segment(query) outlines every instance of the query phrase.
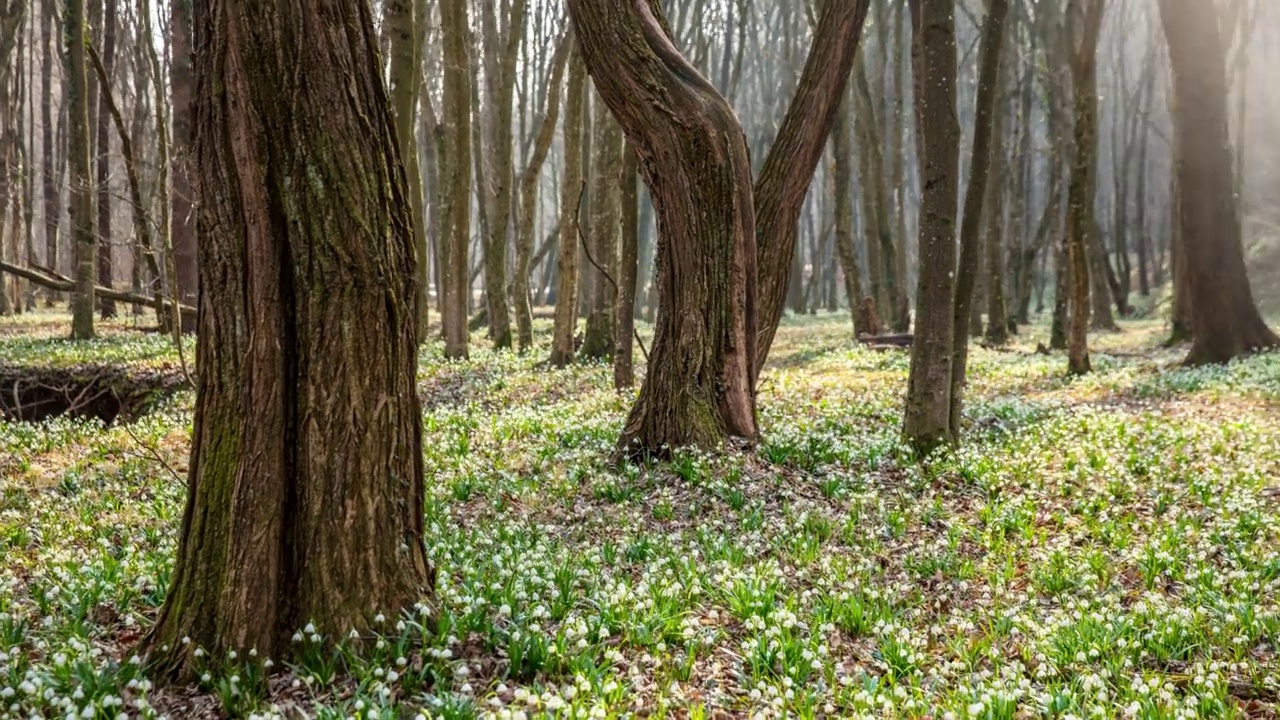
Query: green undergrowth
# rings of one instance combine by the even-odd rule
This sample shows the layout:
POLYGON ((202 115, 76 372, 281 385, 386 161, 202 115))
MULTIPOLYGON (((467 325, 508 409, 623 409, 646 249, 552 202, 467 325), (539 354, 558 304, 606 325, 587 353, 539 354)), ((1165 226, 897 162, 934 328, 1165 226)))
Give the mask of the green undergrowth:
MULTIPOLYGON (((438 569, 436 623, 418 613, 384 618, 377 636, 353 643, 299 628, 294 659, 212 658, 199 688, 154 689, 131 652, 165 595, 182 512, 192 396, 185 392, 137 423, 118 427, 71 421, 0 426, 0 718, 117 716, 366 718, 583 717, 1221 718, 1267 716, 1280 696, 1280 354, 1256 357, 1221 368, 1182 370, 1179 350, 1159 350, 1160 325, 1143 322, 1095 339, 1094 375, 1068 380, 1063 357, 1033 354, 1044 328, 1031 327, 1007 349, 974 351, 963 449, 920 464, 909 462, 898 439, 908 355, 854 346, 844 315, 787 320, 760 388, 761 444, 754 454, 679 453, 670 463, 617 468, 608 459, 631 399, 614 393, 604 364, 552 370, 537 365, 546 355, 493 355, 477 334, 470 362, 443 362, 436 348, 425 349, 418 387, 424 400, 427 552, 438 569)), ((34 327, 0 336, 0 361, 154 363, 175 358, 163 338, 122 332, 85 347, 34 327)))

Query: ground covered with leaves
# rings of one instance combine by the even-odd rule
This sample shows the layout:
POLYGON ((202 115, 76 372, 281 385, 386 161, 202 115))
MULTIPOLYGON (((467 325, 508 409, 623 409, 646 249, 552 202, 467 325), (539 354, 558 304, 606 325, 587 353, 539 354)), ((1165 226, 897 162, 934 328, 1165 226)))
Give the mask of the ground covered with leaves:
MULTIPOLYGON (((1064 358, 1034 354, 1044 328, 1029 328, 1010 348, 975 350, 963 450, 922 463, 910 462, 897 436, 909 357, 903 351, 873 351, 852 344, 844 315, 787 321, 759 392, 763 441, 756 454, 679 454, 672 463, 618 469, 608 462, 630 399, 610 390, 610 369, 595 365, 548 371, 533 357, 475 351, 470 362, 445 363, 434 348, 424 351, 419 387, 424 401, 428 552, 438 569, 436 622, 419 613, 383 619, 380 637, 334 643, 303 627, 290 662, 251 657, 211 658, 200 688, 155 688, 131 650, 165 596, 182 511, 192 396, 182 391, 133 423, 86 419, 0 425, 0 718, 235 717, 337 718, 620 717, 1185 718, 1277 717, 1280 680, 1280 353, 1197 371, 1177 367, 1183 351, 1158 348, 1163 328, 1149 322, 1095 338, 1094 374, 1066 379, 1064 358)), ((181 369, 165 338, 121 331, 86 346, 59 340, 66 328, 35 319, 0 324, 0 361, 9 365, 125 365, 167 374, 181 369)))

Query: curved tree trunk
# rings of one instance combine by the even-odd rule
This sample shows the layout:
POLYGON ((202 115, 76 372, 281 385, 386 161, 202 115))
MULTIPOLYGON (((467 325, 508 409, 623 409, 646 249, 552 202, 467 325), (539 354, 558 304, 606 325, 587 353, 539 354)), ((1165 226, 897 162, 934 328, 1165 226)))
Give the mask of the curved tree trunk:
POLYGON ((957 69, 954 12, 954 0, 911 0, 914 34, 913 57, 917 125, 922 151, 920 155, 921 201, 919 236, 920 273, 917 295, 917 322, 913 337, 903 435, 919 455, 955 441, 950 425, 954 333, 964 334, 963 320, 957 321, 954 308, 956 280, 956 221, 958 202, 960 131, 955 108, 957 69))
MULTIPOLYGON (((1005 39, 1005 25, 1009 4, 1008 0, 991 0, 984 25, 979 57, 979 81, 976 99, 973 142, 968 184, 960 232, 960 255, 955 290, 951 346, 950 389, 948 417, 949 432, 953 440, 958 438, 963 410, 963 388, 966 380, 969 335, 965 330, 974 302, 974 292, 979 270, 980 236, 985 204, 991 199, 987 189, 994 152, 992 144, 998 125, 994 120, 999 88, 1000 65, 1005 39)), ((922 303, 919 309, 923 317, 924 307, 922 303)))
POLYGON ((198 217, 203 282, 200 309, 199 375, 187 503, 173 579, 162 612, 143 644, 158 678, 191 679, 196 647, 220 659, 230 650, 281 660, 290 654, 290 636, 309 621, 328 637, 370 630, 373 613, 392 613, 425 599, 430 586, 423 541, 421 419, 415 388, 417 290, 406 184, 367 3, 326 3, 322 12, 296 4, 243 4, 223 0, 196 0, 196 157, 203 192, 198 217))
POLYGON ((810 183, 828 138, 855 59, 870 0, 825 0, 814 34, 814 39, 794 96, 754 185, 755 235, 759 242, 760 296, 759 338, 756 342, 755 373, 763 367, 785 307, 797 237, 797 224, 810 183))
POLYGON ((682 446, 718 447, 728 436, 754 441, 757 435, 754 388, 756 348, 756 252, 750 164, 745 136, 731 107, 676 49, 667 32, 660 10, 645 0, 570 0, 569 7, 586 62, 602 99, 613 112, 639 158, 640 171, 651 192, 659 221, 658 276, 662 297, 647 374, 618 445, 624 455, 664 455, 682 446))
POLYGON ((1179 216, 1183 269, 1186 274, 1193 339, 1185 364, 1194 365, 1225 362, 1258 349, 1280 345, 1277 335, 1264 323, 1253 300, 1244 260, 1239 207, 1234 193, 1224 53, 1213 6, 1196 0, 1160 0, 1160 9, 1173 71, 1177 174, 1181 198, 1179 216))

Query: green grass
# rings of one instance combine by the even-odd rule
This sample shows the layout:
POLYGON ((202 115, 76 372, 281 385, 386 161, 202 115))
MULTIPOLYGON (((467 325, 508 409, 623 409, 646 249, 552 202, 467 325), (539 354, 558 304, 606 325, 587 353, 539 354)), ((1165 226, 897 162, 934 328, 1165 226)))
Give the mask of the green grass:
MULTIPOLYGON (((153 716, 155 706, 177 717, 287 713, 294 703, 316 718, 577 716, 1006 718, 1043 717, 1231 718, 1262 714, 1280 698, 1280 353, 1199 371, 1178 368, 1179 352, 1156 349, 1160 326, 1144 322, 1096 339, 1095 374, 1074 381, 1065 377, 1065 359, 1031 354, 1042 328, 1026 329, 1011 352, 974 351, 965 447, 923 465, 910 464, 897 438, 908 358, 853 346, 844 316, 788 319, 760 388, 762 443, 757 455, 682 453, 668 464, 618 469, 607 461, 630 401, 612 392, 609 368, 593 364, 556 372, 536 367, 546 349, 528 357, 490 354, 478 335, 470 362, 444 362, 433 347, 422 355, 428 552, 438 569, 439 617, 384 618, 381 642, 355 651, 299 628, 297 659, 263 668, 264 657, 213 658, 195 701, 151 687, 130 651, 164 597, 181 517, 192 398, 188 393, 129 428, 59 421, 46 425, 0 424, 0 718, 153 716), (177 702, 195 702, 200 712, 176 713, 177 702)), ((121 331, 85 347, 61 340, 63 328, 31 319, 0 324, 0 362, 175 362, 163 338, 121 331)))

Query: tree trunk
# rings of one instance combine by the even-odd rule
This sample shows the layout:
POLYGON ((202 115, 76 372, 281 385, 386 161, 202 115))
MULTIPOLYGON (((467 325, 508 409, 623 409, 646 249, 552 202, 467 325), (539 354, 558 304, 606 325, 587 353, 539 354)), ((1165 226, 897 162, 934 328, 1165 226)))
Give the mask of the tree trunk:
POLYGON ((759 242, 759 281, 760 303, 759 339, 754 342, 757 354, 753 366, 756 372, 763 367, 783 313, 791 274, 791 260, 796 248, 798 219, 813 175, 822 154, 855 59, 865 18, 870 4, 870 0, 827 0, 823 5, 811 48, 793 98, 757 178, 754 189, 756 223, 755 236, 759 242))
POLYGON ((72 339, 83 340, 94 338, 95 286, 97 270, 97 239, 94 226, 92 180, 90 174, 90 134, 88 89, 85 56, 86 29, 85 0, 69 0, 65 12, 65 36, 68 46, 67 59, 68 108, 71 120, 68 154, 70 169, 70 218, 75 251, 75 273, 76 287, 72 301, 72 339))
POLYGON ((446 126, 447 148, 443 154, 442 171, 447 222, 442 223, 442 283, 443 301, 442 318, 445 340, 445 357, 455 359, 468 357, 468 338, 467 318, 471 293, 468 258, 471 228, 471 85, 469 51, 469 26, 466 0, 443 0, 439 4, 444 48, 443 87, 444 122, 446 126))
POLYGON ((754 381, 757 333, 755 220, 747 142, 731 106, 676 50, 658 10, 645 2, 617 3, 610 0, 569 0, 569 10, 599 94, 613 112, 639 158, 642 175, 651 192, 660 227, 658 261, 662 299, 646 377, 619 441, 619 451, 628 456, 667 456, 673 449, 686 446, 717 447, 730 436, 753 442, 757 436, 754 381))
MULTIPOLYGON (((96 160, 98 255, 97 270, 97 284, 106 287, 111 287, 113 283, 113 271, 111 213, 110 162, 109 108, 107 98, 112 89, 108 85, 114 64, 117 0, 106 0, 103 21, 103 47, 102 60, 107 81, 100 81, 96 127, 98 152, 96 160)), ((117 314, 114 301, 106 298, 99 298, 102 319, 114 318, 117 314)))
MULTIPOLYGON (((966 380, 969 334, 964 330, 974 305, 974 291, 979 269, 979 254, 984 207, 991 197, 987 190, 990 169, 995 151, 992 140, 998 140, 998 102, 1000 67, 1005 39, 1005 22, 1008 12, 1008 0, 993 0, 989 3, 987 18, 984 22, 979 59, 979 80, 975 110, 975 120, 971 161, 960 233, 960 253, 958 271, 948 268, 944 272, 956 274, 954 301, 938 296, 935 302, 945 303, 942 307, 927 310, 933 315, 949 309, 952 314, 952 336, 947 339, 950 351, 949 390, 944 394, 948 400, 947 430, 942 439, 958 440, 963 409, 963 391, 966 380)), ((922 263, 921 298, 918 304, 919 322, 923 322, 927 306, 924 301, 925 283, 937 282, 943 267, 940 262, 926 279, 922 263)), ((929 444, 939 442, 937 428, 929 424, 922 449, 930 449, 929 444)), ((935 100, 946 108, 954 108, 954 101, 939 97, 935 100)), ((921 107, 919 112, 940 112, 930 105, 921 107)), ((958 129, 942 128, 933 132, 956 132, 958 145, 958 129)), ((950 155, 959 153, 946 146, 947 162, 951 161, 950 155)), ((930 321, 941 327, 940 318, 932 317, 930 321)), ((917 79, 917 88, 928 79, 917 79)), ((930 409, 929 422, 936 422, 930 409)), ((948 182, 958 187, 958 178, 948 182)), ((957 203, 948 195, 946 202, 957 203)), ((925 398, 932 400, 936 394, 925 398)))
MULTIPOLYGON (((1005 299, 1002 266, 1004 255, 1004 236, 1006 232, 1005 203, 1005 179, 1008 163, 1005 146, 1004 109, 997 106, 993 112, 991 177, 985 189, 987 196, 984 211, 986 226, 986 238, 987 322, 985 334, 989 344, 1000 345, 1008 342, 1008 311, 1005 299)), ((1004 83, 997 81, 998 86, 1004 83)))
POLYGON ((572 35, 566 32, 558 43, 551 61, 550 77, 546 86, 547 97, 545 114, 534 123, 534 147, 520 178, 520 210, 513 295, 516 319, 518 348, 522 354, 532 347, 532 314, 529 281, 530 277, 539 184, 541 173, 551 146, 558 118, 564 69, 573 45, 572 35))
POLYGON ((233 649, 245 657, 284 659, 291 654, 290 636, 309 621, 329 639, 374 630, 372 613, 394 613, 429 599, 430 579, 423 540, 421 418, 415 387, 417 291, 407 189, 367 3, 337 3, 323 13, 295 4, 240 4, 217 0, 196 0, 195 166, 201 169, 200 262, 205 278, 200 314, 199 373, 187 501, 175 569, 162 612, 143 644, 157 678, 189 680, 197 673, 196 648, 220 659, 233 649))
POLYGON ((594 104, 596 115, 593 122, 593 150, 591 175, 594 188, 590 194, 590 225, 588 241, 593 262, 584 269, 588 289, 586 323, 583 342, 580 352, 582 357, 594 359, 611 358, 615 343, 614 322, 617 288, 612 283, 616 282, 621 224, 621 175, 623 142, 621 130, 603 101, 594 104))
MULTIPOLYGON (((52 71, 54 60, 52 49, 52 30, 57 12, 57 0, 41 0, 41 34, 40 43, 42 48, 40 109, 41 125, 43 212, 45 232, 45 252, 44 265, 52 270, 59 271, 59 199, 60 191, 55 161, 54 140, 52 71)), ((57 293, 50 293, 46 299, 46 307, 51 307, 58 299, 57 293)))
MULTIPOLYGON (((1075 12, 1079 15, 1076 21, 1082 23, 1082 35, 1078 46, 1069 39, 1071 19, 1063 30, 1074 54, 1072 65, 1074 105, 1074 162, 1069 186, 1067 251, 1070 268, 1071 285, 1068 336, 1069 373, 1078 375, 1090 372, 1088 335, 1090 308, 1090 254, 1095 254, 1096 224, 1092 215, 1096 185, 1096 125, 1097 107, 1096 84, 1096 51, 1106 0, 1073 0, 1067 14, 1075 12)), ((1109 313, 1110 304, 1104 295, 1105 312, 1109 313)), ((1095 301, 1094 312, 1099 311, 1095 301)))
POLYGON ((582 56, 582 39, 580 35, 574 41, 574 48, 570 62, 563 131, 564 145, 564 177, 560 190, 560 235, 557 248, 555 313, 550 364, 555 367, 564 367, 572 363, 575 355, 575 335, 578 313, 579 200, 582 183, 582 161, 584 137, 584 117, 586 110, 587 69, 582 56))
POLYGON ((956 226, 958 200, 960 131, 955 106, 957 71, 954 0, 910 0, 913 23, 913 60, 917 126, 922 149, 919 169, 922 188, 919 233, 920 275, 917 294, 917 322, 913 338, 904 423, 904 438, 921 456, 956 440, 950 426, 954 333, 963 333, 962 325, 956 322, 956 226))
POLYGON ((1213 6, 1194 0, 1159 0, 1160 12, 1169 50, 1174 82, 1175 154, 1181 197, 1179 217, 1193 335, 1192 346, 1184 362, 1189 365, 1225 362, 1260 349, 1280 345, 1280 338, 1265 324, 1253 300, 1244 260, 1239 204, 1235 198, 1224 53, 1213 6))
POLYGON ((855 338, 866 329, 859 326, 859 309, 862 305, 863 294, 855 244, 855 232, 853 172, 853 134, 850 115, 852 100, 852 88, 844 93, 832 131, 834 204, 835 208, 835 240, 853 325, 853 333, 855 338))
MULTIPOLYGON (((429 20, 426 16, 418 17, 419 4, 425 12, 425 4, 416 0, 386 0, 383 22, 390 40, 389 92, 395 117, 395 127, 400 155, 405 166, 415 250, 420 267, 427 267, 425 212, 423 204, 422 184, 415 133, 418 90, 421 85, 419 71, 421 66, 420 49, 421 26, 429 20)), ((419 296, 417 300, 418 315, 416 322, 419 342, 426 342, 428 331, 430 302, 428 284, 420 281, 417 285, 419 296)))
MULTIPOLYGON (((169 240, 176 272, 170 283, 176 282, 176 292, 181 302, 193 305, 197 302, 199 287, 198 255, 196 222, 193 211, 194 191, 192 160, 193 131, 192 108, 194 80, 192 64, 192 0, 170 0, 170 92, 172 107, 173 148, 170 154, 169 221, 169 240)), ((152 80, 158 83, 162 80, 157 77, 152 80)), ((187 332, 195 328, 182 328, 187 332)))
POLYGON ((628 147, 623 150, 625 154, 621 182, 621 239, 617 296, 614 308, 615 345, 613 359, 615 391, 634 386, 633 353, 635 318, 636 283, 638 271, 638 246, 639 242, 638 213, 638 159, 633 151, 628 147))

